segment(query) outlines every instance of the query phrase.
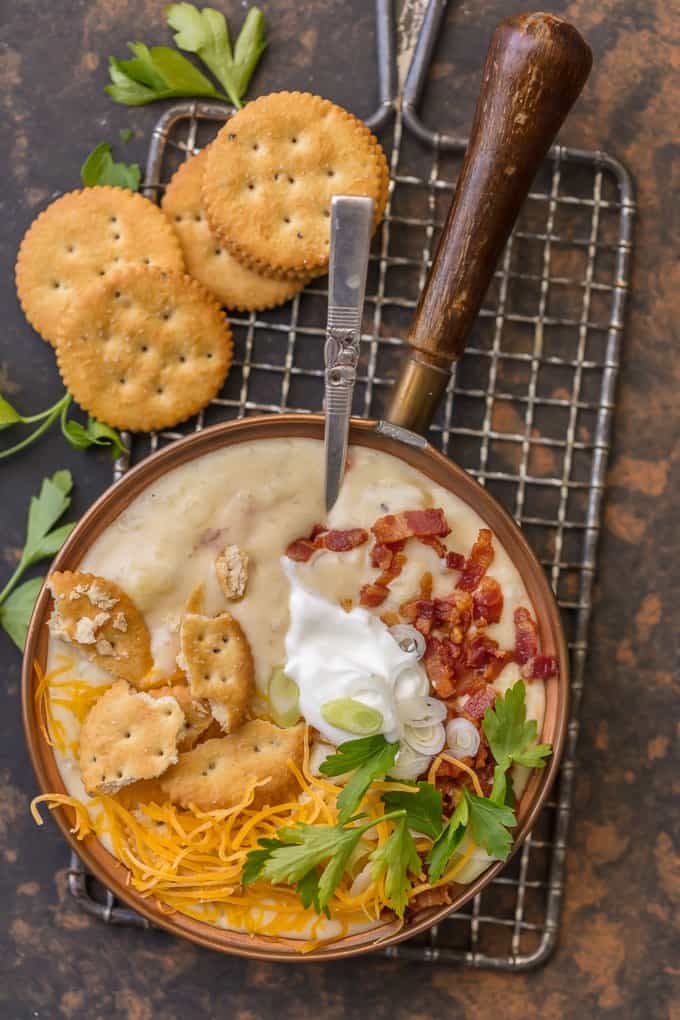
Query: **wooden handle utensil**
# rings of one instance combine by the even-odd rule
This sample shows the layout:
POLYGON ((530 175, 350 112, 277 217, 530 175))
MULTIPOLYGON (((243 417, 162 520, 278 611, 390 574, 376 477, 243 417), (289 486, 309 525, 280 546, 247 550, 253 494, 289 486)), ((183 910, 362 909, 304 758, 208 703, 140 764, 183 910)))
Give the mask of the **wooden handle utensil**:
POLYGON ((422 431, 427 427, 448 379, 451 364, 462 355, 466 341, 498 261, 539 166, 588 77, 592 62, 591 51, 576 29, 563 19, 544 12, 507 17, 496 29, 489 47, 469 142, 456 189, 431 270, 407 338, 413 348, 402 369, 386 418, 395 424, 422 431))

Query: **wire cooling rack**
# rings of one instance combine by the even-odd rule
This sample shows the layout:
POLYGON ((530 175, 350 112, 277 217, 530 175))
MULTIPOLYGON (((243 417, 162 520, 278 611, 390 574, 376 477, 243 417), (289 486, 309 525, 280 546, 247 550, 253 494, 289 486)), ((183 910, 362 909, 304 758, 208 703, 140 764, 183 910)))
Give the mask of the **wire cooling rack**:
MULTIPOLYGON (((385 951, 390 957, 507 970, 526 970, 544 961, 554 949, 559 931, 565 858, 596 555, 629 273, 634 208, 632 182, 625 168, 606 154, 554 147, 540 171, 487 294, 467 350, 453 375, 428 438, 476 477, 513 514, 545 568, 560 605, 571 657, 571 714, 560 778, 534 829, 507 869, 465 908, 422 935, 385 951)), ((444 0, 428 1, 401 98, 398 102, 391 0, 376 0, 380 105, 368 122, 377 130, 390 160, 391 186, 385 218, 375 238, 369 268, 359 370, 353 409, 358 416, 381 418, 397 374, 404 337, 428 271, 461 164, 466 141, 429 130, 418 116, 418 105, 445 6, 444 0)), ((182 429, 133 440, 132 461, 190 432, 229 419, 256 414, 320 410, 323 391, 323 350, 327 297, 326 280, 319 280, 279 310, 230 317, 235 343, 235 361, 220 396, 182 429)), ((230 113, 228 107, 187 102, 168 109, 153 131, 145 180, 145 194, 157 199, 180 162, 207 144, 230 113)), ((72 854, 68 888, 85 910, 109 923, 148 927, 148 921, 122 905, 93 879, 72 854)), ((421 0, 407 0, 401 21, 423 7, 421 0)), ((129 467, 127 459, 116 464, 117 477, 129 467)))

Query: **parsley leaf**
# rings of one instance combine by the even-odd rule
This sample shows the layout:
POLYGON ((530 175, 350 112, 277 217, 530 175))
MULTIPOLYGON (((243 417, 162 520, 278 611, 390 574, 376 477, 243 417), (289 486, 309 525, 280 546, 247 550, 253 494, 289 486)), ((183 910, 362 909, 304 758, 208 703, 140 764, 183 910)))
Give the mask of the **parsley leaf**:
POLYGON ((23 648, 29 620, 42 582, 41 578, 34 579, 16 587, 25 570, 40 559, 52 558, 61 547, 75 525, 71 523, 57 528, 53 527, 70 504, 70 492, 72 488, 72 479, 69 471, 63 470, 43 480, 39 495, 32 497, 29 508, 25 545, 16 569, 0 593, 0 624, 19 648, 23 648))
POLYGON ((505 770, 513 763, 524 765, 530 768, 541 768, 545 766, 545 759, 553 751, 549 744, 534 744, 537 733, 537 721, 526 719, 525 684, 519 680, 502 698, 497 698, 494 707, 487 709, 483 722, 483 729, 494 757, 499 766, 505 770))
POLYGON ((442 830, 442 793, 431 784, 426 782, 419 782, 413 786, 413 793, 408 793, 404 791, 388 791, 381 797, 387 811, 400 810, 405 810, 408 827, 434 840, 438 838, 442 830))
POLYGON ((81 168, 81 180, 86 187, 101 185, 115 186, 129 189, 133 191, 138 191, 141 178, 141 171, 138 163, 126 164, 122 162, 117 163, 113 161, 111 146, 107 143, 100 143, 87 157, 81 168))
POLYGON ((119 130, 119 136, 122 143, 127 143, 133 138, 135 133, 132 128, 127 127, 119 130))
POLYGON ((127 43, 133 55, 132 59, 121 60, 113 57, 109 57, 109 72, 111 83, 104 89, 116 103, 129 106, 141 106, 157 100, 180 97, 202 97, 226 99, 198 69, 182 55, 167 47, 154 47, 150 49, 143 43, 127 43))
POLYGON ((250 8, 232 53, 228 26, 224 15, 219 11, 209 7, 200 10, 190 2, 169 4, 165 12, 169 26, 175 31, 174 42, 180 49, 196 54, 216 77, 237 109, 241 108, 243 99, 256 66, 266 46, 264 38, 265 22, 262 13, 256 8, 250 8))
POLYGON ((0 430, 8 427, 12 425, 23 421, 22 417, 4 397, 0 396, 0 430))
POLYGON ((516 818, 513 810, 505 805, 495 803, 490 799, 477 796, 466 789, 463 794, 468 804, 469 822, 472 837, 477 844, 483 847, 492 858, 499 860, 504 860, 508 857, 512 844, 512 836, 508 830, 516 825, 516 818))
POLYGON ((465 834, 469 818, 469 809, 467 799, 463 796, 458 803, 448 823, 439 836, 428 854, 427 860, 429 881, 433 883, 438 881, 445 872, 449 861, 460 844, 465 834))
POLYGON ((407 818, 405 816, 398 820, 393 831, 384 844, 374 850, 371 856, 371 876, 375 881, 385 874, 385 897, 400 918, 402 917, 408 901, 407 892, 409 887, 408 874, 419 875, 421 871, 421 862, 412 836, 410 832, 407 818))
POLYGON ((399 742, 391 744, 387 742, 382 734, 348 741, 338 746, 336 754, 327 758, 320 766, 321 773, 329 777, 340 775, 350 771, 355 771, 337 798, 340 823, 346 823, 359 805, 371 782, 386 775, 394 764, 399 747, 399 742))
MULTIPOLYGON (((362 825, 347 827, 339 825, 311 825, 303 823, 278 829, 276 839, 261 839, 257 848, 248 853, 241 877, 242 884, 248 885, 260 879, 276 883, 294 884, 307 906, 313 904, 317 912, 325 911, 332 896, 343 876, 359 838, 376 823, 372 820, 362 825), (309 874, 324 864, 321 874, 309 874)), ((383 818, 404 817, 401 811, 383 818)))
POLYGON ((66 418, 66 407, 62 415, 61 426, 63 435, 72 446, 77 449, 85 449, 94 445, 99 446, 110 446, 112 456, 115 460, 117 457, 126 455, 130 452, 123 442, 119 433, 111 427, 89 416, 85 427, 80 422, 66 418))
POLYGON ((37 577, 24 582, 9 595, 0 607, 0 624, 21 652, 24 647, 30 618, 44 579, 43 577, 37 577))

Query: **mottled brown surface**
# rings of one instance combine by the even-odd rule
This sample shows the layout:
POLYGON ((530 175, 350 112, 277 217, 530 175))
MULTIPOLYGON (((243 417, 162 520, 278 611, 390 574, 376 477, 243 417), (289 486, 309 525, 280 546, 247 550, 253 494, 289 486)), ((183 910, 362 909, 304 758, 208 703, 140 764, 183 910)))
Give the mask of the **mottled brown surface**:
MULTIPOLYGON (((109 929, 83 915, 66 894, 65 849, 54 825, 36 832, 26 810, 35 786, 19 726, 19 657, 0 635, 5 681, 0 726, 0 834, 3 934, 0 1016, 7 1017, 166 1019, 190 1016, 398 1017, 533 1018, 675 1018, 680 1017, 678 937, 680 874, 677 839, 677 662, 677 607, 678 359, 668 356, 677 339, 678 300, 677 141, 680 112, 678 21, 674 5, 651 0, 578 0, 545 5, 572 18, 593 47, 596 64, 586 93, 562 133, 564 141, 620 156, 637 178, 640 211, 632 298, 625 345, 585 699, 563 930, 558 953, 544 969, 521 976, 370 960, 292 969, 216 957, 156 933, 109 929)), ((27 0, 7 6, 0 59, 0 101, 9 127, 2 201, 2 294, 5 317, 0 338, 0 390, 32 409, 47 405, 60 392, 52 357, 24 322, 14 298, 11 276, 15 247, 34 212, 53 192, 75 185, 82 157, 101 139, 116 140, 119 127, 132 125, 138 134, 125 153, 143 158, 143 136, 159 111, 115 108, 103 94, 105 56, 122 53, 125 40, 163 41, 162 0, 27 0)), ((278 0, 265 5, 274 29, 270 52, 254 86, 259 93, 275 87, 309 87, 366 115, 374 101, 362 78, 372 79, 372 17, 367 0, 309 0, 302 5, 278 0)), ((482 4, 452 5, 428 93, 427 118, 463 132, 468 128, 486 41, 499 17, 525 8, 519 0, 487 0, 482 4)), ((82 458, 54 436, 33 453, 1 467, 2 565, 10 568, 22 539, 22 508, 44 472, 71 465, 78 482, 75 512, 83 509, 110 479, 107 455, 82 458)))

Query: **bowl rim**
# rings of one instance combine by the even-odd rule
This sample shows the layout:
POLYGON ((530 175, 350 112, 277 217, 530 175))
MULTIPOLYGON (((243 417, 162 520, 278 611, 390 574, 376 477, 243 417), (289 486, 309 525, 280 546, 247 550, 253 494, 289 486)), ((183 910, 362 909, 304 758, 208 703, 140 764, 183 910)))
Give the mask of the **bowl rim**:
MULTIPOLYGON (((547 684, 543 736, 548 716, 548 693, 552 694, 552 756, 544 770, 533 770, 520 802, 509 860, 493 864, 468 885, 452 884, 452 903, 428 909, 403 925, 391 920, 367 931, 347 935, 302 954, 299 940, 237 932, 178 913, 164 913, 153 898, 146 898, 127 885, 128 869, 110 854, 95 835, 79 841, 72 832, 64 807, 51 810, 64 837, 91 873, 125 903, 156 926, 205 947, 225 953, 270 961, 305 962, 344 958, 381 949, 423 932, 463 906, 494 879, 524 842, 548 796, 557 774, 565 743, 569 701, 569 657, 558 606, 541 565, 511 516, 471 475, 423 440, 411 446, 395 438, 394 431, 381 431, 379 421, 352 418, 349 443, 385 451, 417 468, 437 483, 464 499, 490 527, 521 575, 533 606, 544 651, 557 655, 560 674, 547 684)), ((168 472, 203 455, 240 443, 276 438, 323 438, 324 415, 294 412, 241 418, 214 425, 171 443, 147 457, 107 488, 81 517, 49 569, 75 569, 95 538, 148 486, 168 472)), ((47 645, 47 612, 52 598, 43 586, 35 605, 27 633, 22 670, 22 720, 29 753, 41 793, 66 792, 52 749, 42 735, 35 708, 35 660, 44 662, 47 645)))

